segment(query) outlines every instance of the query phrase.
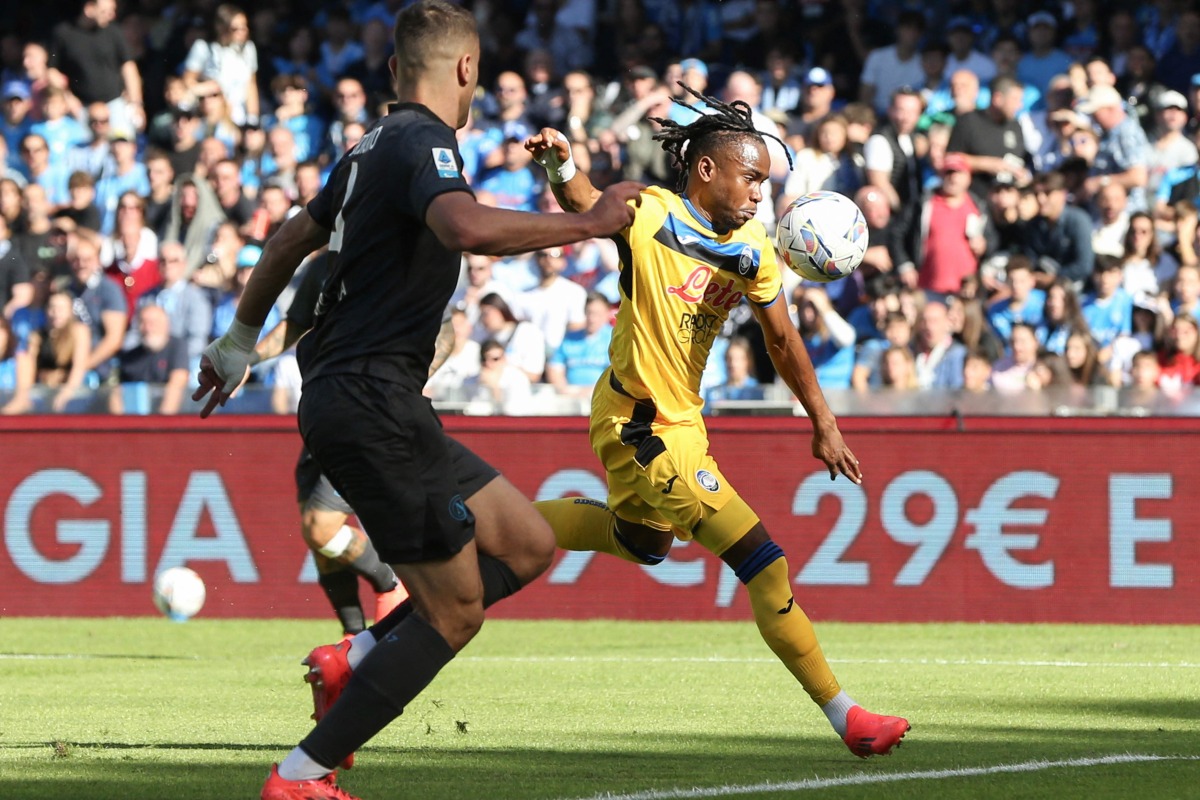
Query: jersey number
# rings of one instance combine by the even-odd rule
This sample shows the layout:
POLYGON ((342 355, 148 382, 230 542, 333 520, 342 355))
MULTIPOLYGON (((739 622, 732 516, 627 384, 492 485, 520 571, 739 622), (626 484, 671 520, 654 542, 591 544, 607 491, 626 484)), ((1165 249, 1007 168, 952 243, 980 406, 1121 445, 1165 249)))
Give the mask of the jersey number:
POLYGON ((351 165, 351 169, 344 196, 335 221, 335 226, 329 241, 329 250, 335 253, 340 251, 343 243, 344 223, 343 211, 352 194, 355 185, 359 164, 355 160, 351 165))

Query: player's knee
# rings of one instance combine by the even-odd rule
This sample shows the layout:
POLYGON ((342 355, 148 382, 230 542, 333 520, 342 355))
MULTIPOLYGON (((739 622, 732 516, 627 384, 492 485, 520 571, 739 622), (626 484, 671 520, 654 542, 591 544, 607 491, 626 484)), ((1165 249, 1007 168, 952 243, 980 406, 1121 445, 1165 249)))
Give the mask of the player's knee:
POLYGON ((615 517, 615 536, 622 546, 632 555, 648 566, 654 566, 663 562, 669 553, 674 541, 672 532, 630 522, 615 517))
POLYGON ((484 621, 484 610, 481 597, 477 597, 474 602, 464 601, 444 604, 436 608, 424 608, 421 612, 456 652, 466 645, 480 630, 484 621))
POLYGON ((302 512, 301 521, 301 534, 309 548, 315 551, 328 545, 344 524, 345 520, 344 516, 312 508, 307 508, 302 512))

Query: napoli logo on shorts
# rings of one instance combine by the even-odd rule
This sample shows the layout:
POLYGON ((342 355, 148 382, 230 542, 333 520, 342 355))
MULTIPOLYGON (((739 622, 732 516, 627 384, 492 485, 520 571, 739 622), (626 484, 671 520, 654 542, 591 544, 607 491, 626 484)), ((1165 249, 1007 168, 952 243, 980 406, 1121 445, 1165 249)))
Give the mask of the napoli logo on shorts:
POLYGON ((707 491, 716 493, 720 488, 720 483, 716 476, 706 470, 701 469, 696 472, 696 478, 701 487, 707 491))
POLYGON ((449 512, 452 518, 460 522, 468 519, 468 509, 460 495, 455 495, 451 500, 449 506, 449 512))

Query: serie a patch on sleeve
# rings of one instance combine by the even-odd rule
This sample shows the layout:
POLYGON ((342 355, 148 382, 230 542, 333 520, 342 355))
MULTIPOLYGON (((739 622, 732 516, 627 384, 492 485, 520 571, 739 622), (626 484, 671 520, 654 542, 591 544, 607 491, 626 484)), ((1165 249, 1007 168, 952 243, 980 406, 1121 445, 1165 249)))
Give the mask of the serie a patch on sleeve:
POLYGON ((454 178, 459 176, 459 168, 457 164, 452 151, 450 148, 435 147, 431 149, 437 174, 441 178, 454 178))

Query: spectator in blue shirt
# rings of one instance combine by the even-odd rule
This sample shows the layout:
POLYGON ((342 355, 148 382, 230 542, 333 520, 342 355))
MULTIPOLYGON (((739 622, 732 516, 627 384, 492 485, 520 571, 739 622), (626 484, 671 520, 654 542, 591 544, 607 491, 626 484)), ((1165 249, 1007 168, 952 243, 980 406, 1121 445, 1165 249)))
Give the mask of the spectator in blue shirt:
POLYGON ((1010 295, 992 304, 988 311, 988 320, 994 330, 1003 342, 1006 348, 1010 345, 1013 324, 1023 323, 1036 329, 1043 325, 1043 315, 1045 299, 1044 291, 1036 288, 1035 279, 1029 259, 1019 255, 1013 255, 1007 263, 1007 282, 1010 295))
POLYGON ((723 383, 710 387, 705 393, 705 413, 711 413, 713 404, 722 401, 764 400, 765 389, 759 383, 755 375, 755 363, 752 345, 745 337, 735 336, 729 342, 724 355, 724 360, 726 377, 723 383))
POLYGON ((1094 291, 1084 296, 1082 304, 1082 313, 1102 354, 1102 360, 1107 360, 1107 353, 1102 352, 1120 335, 1130 335, 1132 324, 1132 299, 1121 286, 1123 275, 1121 259, 1112 256, 1102 255, 1097 257, 1093 277, 1094 291))
POLYGON ((1087 97, 1077 108, 1080 112, 1091 116, 1102 131, 1098 151, 1092 166, 1091 175, 1083 184, 1084 199, 1096 196, 1102 187, 1111 182, 1119 183, 1129 191, 1128 209, 1130 213, 1145 210, 1147 206, 1145 189, 1148 183, 1148 165, 1152 150, 1142 127, 1137 120, 1126 112, 1123 97, 1112 86, 1098 85, 1092 88, 1087 97))
POLYGON ((817 287, 803 287, 798 310, 799 322, 798 329, 807 349, 819 382, 824 389, 847 389, 851 387, 851 378, 854 365, 856 336, 854 328, 837 313, 824 290, 817 287))
POLYGON ((580 330, 567 332, 559 346, 549 359, 547 366, 547 380, 561 395, 586 396, 610 364, 609 351, 613 330, 610 320, 611 306, 604 296, 595 292, 588 292, 585 308, 585 327, 580 330))
POLYGON ((478 183, 479 188, 494 195, 499 208, 531 212, 536 211, 536 199, 538 192, 538 181, 530 166, 532 155, 523 145, 519 139, 509 138, 504 143, 504 161, 501 166, 487 171, 481 177, 478 183))
POLYGON ((1055 75, 1066 73, 1072 64, 1071 58, 1064 52, 1056 47, 1057 21, 1053 14, 1045 11, 1039 11, 1028 17, 1028 36, 1030 51, 1020 59, 1016 73, 1022 82, 1034 86, 1044 97, 1050 81, 1055 75))

